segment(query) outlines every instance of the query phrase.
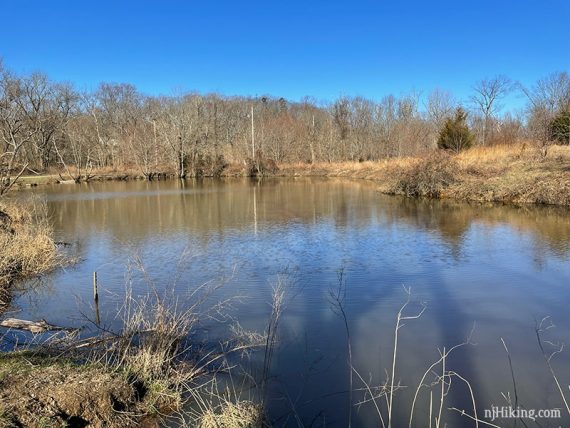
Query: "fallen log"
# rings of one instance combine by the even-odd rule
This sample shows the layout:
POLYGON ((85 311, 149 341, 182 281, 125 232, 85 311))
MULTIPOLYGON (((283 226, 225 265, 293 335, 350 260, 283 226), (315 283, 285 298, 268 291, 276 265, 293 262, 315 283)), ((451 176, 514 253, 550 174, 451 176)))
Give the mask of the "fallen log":
POLYGON ((81 340, 74 343, 72 347, 75 349, 80 349, 90 347, 94 347, 98 345, 105 344, 109 342, 115 342, 121 340, 121 338, 117 336, 111 335, 101 337, 97 336, 81 340))
POLYGON ((29 331, 33 333, 42 333, 48 331, 55 331, 68 330, 65 328, 49 324, 44 320, 34 321, 24 320, 13 318, 8 318, 0 322, 0 326, 3 327, 12 329, 25 330, 29 331))

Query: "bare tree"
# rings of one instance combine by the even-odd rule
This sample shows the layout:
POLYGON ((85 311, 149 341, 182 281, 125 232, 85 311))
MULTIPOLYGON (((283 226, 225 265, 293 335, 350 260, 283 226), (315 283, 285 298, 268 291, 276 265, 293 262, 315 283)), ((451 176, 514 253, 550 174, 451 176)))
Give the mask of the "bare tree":
POLYGON ((31 144, 36 133, 36 129, 27 127, 21 100, 23 96, 22 85, 21 80, 13 76, 3 68, 0 62, 0 136, 3 147, 0 157, 0 195, 6 193, 16 182, 22 175, 28 166, 30 162, 20 160, 20 155, 23 149, 27 146, 31 144))
POLYGON ((557 72, 539 80, 534 86, 529 87, 519 84, 519 87, 528 99, 529 103, 527 108, 528 122, 528 128, 531 135, 537 142, 542 155, 545 157, 548 153, 548 149, 552 142, 552 138, 550 130, 550 126, 556 114, 566 109, 570 109, 570 76, 565 72, 557 72))
POLYGON ((570 107, 570 75, 566 72, 556 72, 538 80, 534 86, 528 88, 522 85, 518 85, 529 100, 533 107, 538 107, 552 113, 561 111, 570 107))
POLYGON ((376 120, 380 137, 381 150, 380 157, 389 157, 398 155, 397 148, 398 144, 396 138, 397 131, 396 130, 398 121, 397 112, 397 100, 392 94, 383 98, 377 107, 376 120))
POLYGON ((39 161, 38 167, 45 171, 50 165, 54 139, 63 132, 71 110, 76 100, 75 93, 69 85, 57 84, 52 83, 44 74, 36 73, 22 80, 22 96, 19 100, 27 121, 27 126, 34 130, 33 146, 39 161))
POLYGON ((482 115, 482 131, 481 140, 483 146, 488 143, 489 132, 492 126, 492 122, 502 107, 500 101, 509 94, 513 86, 511 80, 502 74, 492 78, 486 78, 476 83, 473 88, 475 94, 470 98, 482 115))
POLYGON ((193 120, 190 109, 190 103, 177 99, 166 99, 161 115, 157 118, 157 125, 160 135, 164 142, 164 146, 167 151, 169 160, 173 167, 178 178, 185 178, 187 173, 186 168, 188 148, 190 144, 192 132, 193 120))
POLYGON ((57 155, 68 177, 78 183, 83 180, 89 181, 93 167, 94 157, 98 145, 97 134, 94 129, 94 124, 88 115, 77 114, 67 122, 65 135, 66 139, 62 141, 62 146, 61 150, 58 141, 54 140, 54 147, 57 155))
POLYGON ((458 103, 450 92, 444 91, 440 89, 436 89, 429 94, 426 105, 426 112, 429 120, 438 128, 441 127, 446 118, 452 117, 457 107, 458 103))

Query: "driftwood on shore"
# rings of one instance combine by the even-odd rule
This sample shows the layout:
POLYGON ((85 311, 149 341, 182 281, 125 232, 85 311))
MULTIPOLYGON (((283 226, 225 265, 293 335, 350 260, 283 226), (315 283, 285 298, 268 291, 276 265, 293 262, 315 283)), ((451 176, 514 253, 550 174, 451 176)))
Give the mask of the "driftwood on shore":
POLYGON ((0 326, 3 327, 12 329, 25 330, 29 331, 33 333, 42 333, 48 331, 56 331, 67 330, 67 329, 47 323, 46 321, 42 319, 38 321, 34 321, 24 320, 13 318, 8 318, 0 322, 0 326))

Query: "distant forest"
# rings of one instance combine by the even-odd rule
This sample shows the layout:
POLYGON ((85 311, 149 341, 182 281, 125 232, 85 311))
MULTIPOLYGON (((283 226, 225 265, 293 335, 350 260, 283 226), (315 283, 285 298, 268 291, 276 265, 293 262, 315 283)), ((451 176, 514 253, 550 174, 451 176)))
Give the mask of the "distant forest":
POLYGON ((229 164, 258 165, 266 164, 362 161, 421 155, 437 149, 441 129, 460 111, 476 145, 511 144, 522 140, 534 142, 544 149, 551 143, 566 144, 570 143, 570 76, 565 72, 552 73, 529 86, 521 85, 502 75, 474 82, 471 97, 461 102, 448 92, 438 89, 421 98, 417 92, 399 96, 387 95, 379 101, 358 97, 342 97, 325 104, 306 98, 298 102, 270 96, 250 97, 189 93, 173 96, 151 96, 142 94, 131 84, 102 83, 94 92, 79 92, 72 84, 55 82, 44 74, 16 75, 0 63, 0 131, 2 150, 0 161, 0 177, 5 181, 23 175, 57 171, 76 177, 101 169, 119 171, 126 168, 135 169, 149 179, 157 173, 166 172, 180 177, 214 175, 229 164), (526 98, 526 108, 517 115, 502 113, 504 98, 515 91, 526 98))

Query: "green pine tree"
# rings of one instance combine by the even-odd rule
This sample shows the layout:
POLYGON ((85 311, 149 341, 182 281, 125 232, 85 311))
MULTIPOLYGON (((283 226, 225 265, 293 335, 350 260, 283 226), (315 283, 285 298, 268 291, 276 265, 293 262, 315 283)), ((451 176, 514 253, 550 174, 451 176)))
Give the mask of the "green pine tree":
POLYGON ((467 113, 461 108, 457 108, 454 118, 448 118, 445 122, 440 132, 438 140, 438 146, 440 149, 451 150, 458 152, 472 146, 474 141, 474 136, 470 131, 466 121, 467 119, 467 113))
POLYGON ((561 112, 550 122, 549 127, 549 131, 551 139, 561 144, 568 145, 570 144, 570 109, 561 112))

